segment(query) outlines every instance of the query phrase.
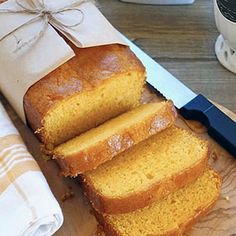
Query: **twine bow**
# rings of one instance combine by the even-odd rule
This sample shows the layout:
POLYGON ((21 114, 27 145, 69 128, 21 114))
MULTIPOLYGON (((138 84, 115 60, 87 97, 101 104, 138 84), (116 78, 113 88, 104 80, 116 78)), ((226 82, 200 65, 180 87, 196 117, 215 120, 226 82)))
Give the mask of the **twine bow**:
POLYGON ((35 15, 36 16, 5 35, 1 37, 0 38, 0 42, 20 29, 28 25, 40 20, 43 20, 43 24, 42 27, 37 34, 27 41, 22 43, 21 40, 17 40, 17 49, 14 51, 17 51, 34 41, 36 41, 43 36, 46 31, 49 24, 50 24, 54 27, 59 30, 64 27, 66 28, 70 28, 70 29, 79 25, 83 22, 84 18, 84 14, 82 10, 78 9, 78 6, 86 2, 88 2, 88 0, 75 0, 73 3, 63 7, 55 10, 51 10, 47 9, 46 4, 45 6, 44 0, 40 0, 43 2, 38 1, 37 7, 36 4, 32 1, 34 0, 28 0, 28 4, 25 4, 19 1, 20 0, 15 0, 15 2, 20 9, 19 10, 5 9, 0 9, 0 13, 26 13, 35 15), (64 23, 57 19, 56 15, 58 14, 62 14, 65 12, 69 12, 71 11, 75 11, 79 13, 80 17, 81 18, 76 18, 74 23, 72 24, 68 24, 64 23))

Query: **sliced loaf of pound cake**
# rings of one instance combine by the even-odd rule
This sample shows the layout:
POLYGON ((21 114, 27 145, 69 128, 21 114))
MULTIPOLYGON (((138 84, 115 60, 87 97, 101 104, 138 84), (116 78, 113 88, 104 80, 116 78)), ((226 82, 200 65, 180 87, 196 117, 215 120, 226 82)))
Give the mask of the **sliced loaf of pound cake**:
POLYGON ((61 167, 62 171, 65 176, 70 176, 74 177, 81 173, 97 168, 101 164, 111 159, 118 154, 145 139, 172 125, 176 119, 176 111, 172 102, 168 101, 167 102, 155 103, 151 103, 139 106, 139 107, 121 115, 120 116, 108 121, 96 128, 90 130, 75 138, 70 140, 67 142, 56 147, 53 152, 53 158, 57 160, 61 167))
POLYGON ((146 206, 155 201, 159 200, 170 193, 175 191, 182 187, 195 181, 203 172, 207 166, 208 156, 208 148, 207 143, 189 132, 178 127, 172 126, 127 150, 117 156, 112 160, 100 165, 96 170, 88 171, 81 176, 86 194, 90 200, 93 206, 97 211, 114 214, 129 212, 146 206))
POLYGON ((29 125, 33 129, 44 144, 47 149, 51 149, 55 146, 64 142, 87 130, 91 129, 108 120, 134 108, 140 105, 141 96, 145 82, 145 70, 142 64, 127 46, 117 45, 117 44, 86 48, 78 48, 69 43, 75 52, 76 56, 40 80, 29 88, 24 97, 24 107, 27 120, 29 125))
POLYGON ((97 212, 94 213, 102 226, 107 236, 181 236, 185 231, 189 229, 202 217, 207 214, 212 207, 213 207, 219 196, 221 184, 221 179, 217 173, 209 169, 192 184, 169 195, 165 199, 153 203, 145 208, 132 212, 124 214, 112 215, 101 214, 97 212))

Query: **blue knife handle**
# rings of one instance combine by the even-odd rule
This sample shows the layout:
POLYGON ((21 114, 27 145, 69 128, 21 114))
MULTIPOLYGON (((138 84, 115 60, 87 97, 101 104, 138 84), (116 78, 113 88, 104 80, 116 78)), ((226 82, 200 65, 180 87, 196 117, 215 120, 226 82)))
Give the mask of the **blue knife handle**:
POLYGON ((183 107, 180 110, 181 116, 182 114, 184 118, 189 119, 198 120, 206 126, 208 130, 208 134, 214 139, 230 153, 236 158, 236 123, 221 111, 213 104, 206 98, 202 95, 198 95, 183 107))

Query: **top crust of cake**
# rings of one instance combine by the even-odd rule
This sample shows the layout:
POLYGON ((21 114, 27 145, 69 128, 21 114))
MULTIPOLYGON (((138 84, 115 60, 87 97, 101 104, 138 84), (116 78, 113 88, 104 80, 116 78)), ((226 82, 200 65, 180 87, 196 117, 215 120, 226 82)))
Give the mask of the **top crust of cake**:
POLYGON ((60 101, 77 93, 92 90, 112 77, 133 71, 136 71, 141 73, 145 73, 145 69, 141 63, 131 51, 128 47, 116 44, 112 45, 86 48, 77 48, 71 45, 76 55, 76 56, 46 76, 30 87, 24 97, 24 107, 27 119, 29 124, 34 131, 41 127, 43 119, 49 110, 53 107, 60 101))

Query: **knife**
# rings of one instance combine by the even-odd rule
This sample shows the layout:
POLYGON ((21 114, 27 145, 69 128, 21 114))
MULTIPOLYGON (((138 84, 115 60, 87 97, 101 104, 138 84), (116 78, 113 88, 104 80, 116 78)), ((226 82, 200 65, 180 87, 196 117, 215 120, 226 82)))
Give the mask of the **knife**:
POLYGON ((131 49, 142 62, 146 68, 147 74, 147 82, 161 93, 167 99, 171 99, 179 110, 182 116, 187 119, 190 119, 199 121, 207 127, 209 135, 235 157, 236 157, 236 123, 220 110, 205 97, 203 95, 195 93, 172 75, 138 47, 124 36, 123 36, 127 43, 131 49))

